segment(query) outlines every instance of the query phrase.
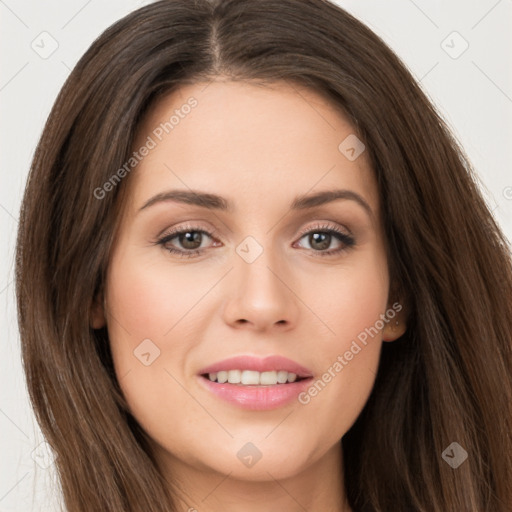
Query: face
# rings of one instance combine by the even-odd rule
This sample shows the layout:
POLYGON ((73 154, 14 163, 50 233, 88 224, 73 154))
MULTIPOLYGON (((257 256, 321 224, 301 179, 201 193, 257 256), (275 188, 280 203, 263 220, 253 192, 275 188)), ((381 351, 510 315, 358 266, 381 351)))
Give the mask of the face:
POLYGON ((373 387, 382 343, 402 334, 394 322, 401 317, 387 293, 390 285, 376 183, 366 153, 354 135, 354 129, 334 106, 311 90, 283 83, 267 86, 221 81, 182 86, 151 108, 142 125, 134 148, 142 158, 128 178, 128 194, 109 266, 105 296, 106 311, 94 310, 93 326, 107 325, 117 377, 133 415, 152 440, 158 460, 169 469, 184 466, 227 474, 240 479, 286 478, 305 470, 337 449, 340 440, 359 415, 373 387), (245 360, 207 368, 234 356, 247 356, 245 360), (211 382, 204 372, 228 383, 211 382), (329 198, 323 192, 344 191, 329 198), (269 356, 287 358, 262 361, 269 356), (250 384, 236 383, 238 377, 250 384))

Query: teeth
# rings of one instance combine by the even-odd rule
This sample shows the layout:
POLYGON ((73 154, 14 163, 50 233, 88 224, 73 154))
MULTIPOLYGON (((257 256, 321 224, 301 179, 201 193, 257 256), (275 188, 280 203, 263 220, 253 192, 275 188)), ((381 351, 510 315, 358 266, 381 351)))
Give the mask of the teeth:
POLYGON ((228 372, 226 371, 221 371, 216 374, 209 374, 210 380, 215 380, 215 375, 219 383, 224 383, 228 381, 228 372), (212 379, 212 375, 214 376, 212 379))
POLYGON ((277 382, 282 383, 286 383, 288 378, 288 372, 286 371, 278 371, 277 374, 277 382))
MULTIPOLYGON (((267 371, 260 374, 259 375, 259 384, 264 385, 274 385, 278 383, 279 382, 276 371, 267 371)), ((287 372, 283 371, 279 373, 283 373, 287 374, 287 372)))
POLYGON ((241 371, 239 370, 231 370, 227 372, 228 374, 228 382, 232 384, 236 384, 240 383, 241 379, 241 371))
POLYGON ((246 370, 242 372, 240 382, 245 385, 256 385, 260 384, 260 376, 259 372, 255 371, 252 371, 246 370))
POLYGON ((272 385, 290 383, 296 381, 297 375, 283 370, 277 371, 270 371, 260 372, 249 370, 231 370, 227 371, 221 371, 214 373, 209 373, 208 377, 210 381, 215 382, 224 383, 228 382, 232 384, 251 385, 272 385))

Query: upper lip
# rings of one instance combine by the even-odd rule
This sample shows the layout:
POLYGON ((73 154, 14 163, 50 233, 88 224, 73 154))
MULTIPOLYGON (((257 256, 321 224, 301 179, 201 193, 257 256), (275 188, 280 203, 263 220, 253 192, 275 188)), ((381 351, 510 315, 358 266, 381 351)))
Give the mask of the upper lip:
POLYGON ((270 371, 276 371, 283 370, 297 375, 298 377, 305 378, 312 376, 312 372, 308 369, 292 360, 282 356, 277 355, 273 355, 262 358, 245 355, 228 358, 215 363, 204 368, 199 371, 200 375, 222 371, 237 370, 249 370, 261 372, 270 371))

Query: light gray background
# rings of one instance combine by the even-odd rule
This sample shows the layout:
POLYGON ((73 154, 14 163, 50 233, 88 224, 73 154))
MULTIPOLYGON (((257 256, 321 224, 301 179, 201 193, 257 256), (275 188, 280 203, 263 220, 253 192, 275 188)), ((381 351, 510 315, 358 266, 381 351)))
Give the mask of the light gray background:
MULTIPOLYGON (((21 365, 15 309, 13 278, 14 247, 20 201, 34 149, 55 98, 70 71, 95 38, 112 23, 132 10, 148 2, 132 0, 78 0, 37 2, 33 0, 0 0, 0 139, 1 143, 0 236, 2 240, 0 258, 0 377, 1 381, 0 412, 0 512, 55 511, 57 506, 52 458, 44 449, 41 436, 28 403, 21 365), (56 50, 49 56, 45 55, 57 44, 56 50)), ((425 91, 436 105, 469 155, 483 183, 485 197, 508 238, 512 241, 512 0, 431 0, 338 0, 340 4, 368 25, 394 49, 421 83, 425 91)))

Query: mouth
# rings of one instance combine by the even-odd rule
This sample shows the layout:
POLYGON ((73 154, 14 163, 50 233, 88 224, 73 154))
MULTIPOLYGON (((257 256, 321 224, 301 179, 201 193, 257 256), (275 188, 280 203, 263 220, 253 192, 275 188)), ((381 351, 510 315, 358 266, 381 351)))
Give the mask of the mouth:
POLYGON ((243 370, 229 370, 202 374, 198 376, 201 387, 221 401, 234 407, 254 411, 266 411, 280 408, 298 402, 298 398, 311 384, 313 377, 304 377, 284 371, 276 371, 260 372, 243 370), (226 377, 234 382, 222 382, 226 377))
POLYGON ((213 364, 200 370, 198 374, 199 383, 206 391, 222 401, 236 407, 256 411, 270 410, 290 405, 310 386, 313 379, 313 374, 309 369, 286 357, 278 355, 270 355, 264 358, 251 355, 239 355, 213 364))

